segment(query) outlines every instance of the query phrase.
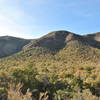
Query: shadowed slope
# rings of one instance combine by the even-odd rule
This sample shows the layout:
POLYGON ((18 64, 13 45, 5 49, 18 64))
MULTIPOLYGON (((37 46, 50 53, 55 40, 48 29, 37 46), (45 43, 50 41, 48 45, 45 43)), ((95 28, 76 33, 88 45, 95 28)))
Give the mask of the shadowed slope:
POLYGON ((13 54, 19 52, 22 48, 24 46, 29 43, 30 40, 27 40, 19 38, 8 36, 3 36, 1 37, 0 38, 0 57, 5 57, 13 54))

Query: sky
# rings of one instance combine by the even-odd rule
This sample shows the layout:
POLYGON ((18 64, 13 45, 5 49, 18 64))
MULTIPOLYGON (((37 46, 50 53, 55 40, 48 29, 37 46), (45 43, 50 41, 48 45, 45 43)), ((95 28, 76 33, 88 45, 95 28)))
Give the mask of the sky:
POLYGON ((65 30, 73 32, 79 34, 84 34, 89 33, 100 32, 100 21, 99 23, 100 15, 100 0, 0 0, 0 36, 8 35, 13 36, 20 37, 28 39, 32 38, 31 39, 40 37, 48 33, 49 32, 59 30, 65 30))

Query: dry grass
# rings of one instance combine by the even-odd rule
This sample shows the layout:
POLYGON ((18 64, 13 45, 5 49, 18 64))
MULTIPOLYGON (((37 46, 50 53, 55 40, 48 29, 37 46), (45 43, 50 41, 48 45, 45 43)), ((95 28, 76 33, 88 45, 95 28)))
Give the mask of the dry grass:
POLYGON ((97 97, 93 95, 92 94, 89 90, 84 90, 83 93, 77 93, 79 94, 72 99, 73 100, 100 100, 100 97, 97 97))
POLYGON ((20 88, 23 86, 19 84, 18 85, 14 85, 13 83, 13 85, 11 84, 8 91, 8 100, 32 100, 31 93, 30 94, 29 89, 25 95, 24 95, 21 93, 20 88))

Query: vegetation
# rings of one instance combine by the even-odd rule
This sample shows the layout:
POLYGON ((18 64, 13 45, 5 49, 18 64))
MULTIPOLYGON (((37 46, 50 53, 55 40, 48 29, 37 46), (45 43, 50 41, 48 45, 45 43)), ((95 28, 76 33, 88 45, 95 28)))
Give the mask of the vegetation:
MULTIPOLYGON (((18 53, 8 57, 1 59, 0 60, 0 100, 99 100, 100 98, 100 49, 83 42, 82 43, 78 37, 78 40, 75 38, 58 49, 57 47, 53 49, 46 47, 47 44, 40 44, 39 45, 34 47, 34 41, 30 44, 25 46, 25 48, 18 53)), ((57 38, 58 33, 56 36, 53 32, 50 36, 50 34, 45 37, 49 38, 49 36, 58 39, 59 36, 61 37, 61 35, 60 34, 57 38)), ((35 44, 38 44, 41 39, 37 41, 39 42, 37 43, 35 40, 35 44)), ((43 43, 44 37, 43 38, 42 43, 43 43)), ((60 42, 63 43, 65 42, 60 42)))

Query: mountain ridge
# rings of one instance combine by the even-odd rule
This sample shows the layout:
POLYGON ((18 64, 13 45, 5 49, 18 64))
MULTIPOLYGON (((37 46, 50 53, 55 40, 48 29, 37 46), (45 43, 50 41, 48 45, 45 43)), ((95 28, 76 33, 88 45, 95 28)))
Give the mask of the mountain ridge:
POLYGON ((46 35, 43 36, 43 37, 36 39, 30 39, 32 40, 20 38, 9 36, 1 36, 0 39, 0 50, 1 48, 0 54, 0 58, 4 57, 11 56, 11 55, 19 52, 23 49, 25 50, 26 49, 36 48, 41 47, 46 48, 52 51, 58 51, 62 49, 67 45, 71 43, 76 41, 77 42, 81 44, 89 46, 95 48, 100 49, 100 32, 95 33, 91 34, 83 35, 79 35, 72 32, 62 30, 58 31, 55 31, 51 32, 46 35))
MULTIPOLYGON (((81 42, 85 44, 89 45, 96 48, 100 48, 100 42, 95 39, 92 37, 92 38, 88 35, 85 36, 84 34, 84 36, 76 34, 71 32, 65 31, 56 31, 49 33, 46 35, 40 38, 33 41, 26 46, 30 48, 35 47, 40 47, 38 46, 43 47, 45 47, 50 49, 54 48, 55 50, 58 49, 58 50, 64 47, 64 44, 65 46, 68 42, 72 41, 76 41, 81 42), (59 47, 60 48, 55 48, 55 47, 59 47), (50 45, 51 44, 53 45, 50 45)), ((99 36, 98 39, 100 38, 99 36)))

